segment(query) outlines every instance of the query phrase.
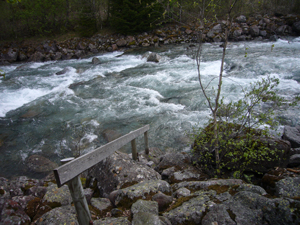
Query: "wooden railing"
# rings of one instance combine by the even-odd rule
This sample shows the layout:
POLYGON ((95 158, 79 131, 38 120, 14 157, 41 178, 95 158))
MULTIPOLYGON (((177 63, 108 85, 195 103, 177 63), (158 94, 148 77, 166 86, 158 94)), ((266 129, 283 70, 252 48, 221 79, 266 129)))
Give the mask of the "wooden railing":
POLYGON ((111 155, 116 151, 131 141, 132 151, 132 156, 135 161, 137 158, 136 142, 135 139, 139 136, 144 133, 145 149, 145 153, 149 155, 148 138, 147 134, 150 127, 147 124, 146 126, 131 132, 111 142, 75 159, 74 158, 70 158, 62 160, 63 165, 53 170, 58 188, 65 184, 67 184, 71 193, 72 198, 75 206, 79 224, 84 225, 93 224, 87 202, 84 195, 82 185, 80 179, 80 174, 101 161, 111 155))

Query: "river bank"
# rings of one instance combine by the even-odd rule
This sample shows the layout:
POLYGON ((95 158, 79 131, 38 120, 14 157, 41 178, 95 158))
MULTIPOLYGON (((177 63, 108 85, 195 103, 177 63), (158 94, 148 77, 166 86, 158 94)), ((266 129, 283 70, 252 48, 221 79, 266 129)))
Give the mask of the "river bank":
MULTIPOLYGON (((19 43, 15 42, 11 43, 2 44, 0 54, 0 64, 4 65, 16 62, 41 62, 53 60, 57 60, 78 59, 90 56, 95 54, 139 47, 159 46, 171 44, 191 43, 195 43, 199 42, 199 34, 202 33, 202 42, 221 42, 224 38, 224 34, 226 21, 218 21, 218 22, 205 24, 205 26, 198 23, 193 23, 185 26, 179 25, 168 25, 147 33, 147 32, 138 35, 126 36, 118 34, 112 35, 103 35, 97 34, 90 38, 84 38, 76 37, 62 41, 48 40, 38 43, 26 43, 26 41, 19 43)), ((231 26, 229 37, 229 41, 265 40, 276 41, 279 37, 290 36, 296 36, 300 34, 300 17, 296 15, 288 15, 279 17, 266 15, 264 16, 259 15, 247 18, 242 15, 235 19, 231 26)))
MULTIPOLYGON (((114 154, 82 174, 82 180, 85 196, 88 202, 94 224, 180 224, 238 224, 242 222, 246 224, 300 224, 300 190, 299 186, 300 180, 300 161, 296 162, 293 158, 298 155, 300 144, 299 138, 294 138, 299 134, 300 128, 286 127, 284 137, 294 148, 289 151, 291 156, 288 168, 275 167, 264 174, 252 176, 253 183, 247 183, 243 180, 230 178, 224 179, 211 179, 199 167, 192 165, 192 160, 190 155, 184 152, 163 152, 157 148, 150 148, 149 156, 140 152, 138 161, 133 161, 131 155, 117 151, 114 154)), ((8 180, 4 178, 0 179, 1 194, 0 196, 1 224, 78 224, 75 211, 67 184, 58 189, 52 173, 43 179, 33 179, 23 176, 8 180)))

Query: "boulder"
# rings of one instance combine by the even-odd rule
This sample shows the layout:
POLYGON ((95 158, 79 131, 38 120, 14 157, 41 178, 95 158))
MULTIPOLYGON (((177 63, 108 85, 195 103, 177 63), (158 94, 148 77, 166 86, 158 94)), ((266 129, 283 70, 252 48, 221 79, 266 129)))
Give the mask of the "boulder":
POLYGON ((32 55, 30 56, 29 61, 36 62, 41 62, 45 60, 45 55, 42 53, 38 51, 36 52, 32 55))
POLYGON ((258 26, 254 25, 252 25, 249 30, 252 37, 258 37, 260 33, 260 28, 259 30, 258 26))
POLYGON ((279 26, 276 31, 277 31, 278 34, 287 35, 291 34, 292 30, 292 28, 290 26, 286 25, 281 25, 283 26, 279 26))
POLYGON ((57 51, 58 49, 55 41, 47 41, 43 46, 45 52, 47 53, 51 52, 53 53, 57 51))
POLYGON ((241 23, 246 23, 247 20, 246 17, 247 16, 241 15, 240 16, 236 18, 236 22, 241 23))
POLYGON ((40 155, 32 155, 26 159, 25 163, 27 167, 31 172, 38 173, 45 173, 49 172, 58 167, 59 166, 55 163, 44 157, 40 155))
POLYGON ((292 27, 293 31, 297 33, 299 36, 300 32, 300 21, 298 21, 294 23, 292 27))
POLYGON ((11 197, 18 196, 22 196, 24 195, 24 191, 28 190, 30 187, 34 186, 39 185, 39 180, 29 178, 25 176, 21 176, 13 179, 9 182, 8 189, 10 193, 11 197))
POLYGON ((156 194, 152 197, 152 200, 157 202, 158 204, 158 208, 160 212, 166 210, 170 205, 173 201, 173 197, 171 196, 166 195, 163 193, 160 192, 156 194))
POLYGON ((140 212, 145 212, 150 213, 156 215, 158 215, 159 207, 158 208, 158 203, 155 201, 146 201, 141 199, 132 204, 131 208, 131 212, 133 216, 134 215, 140 212))
POLYGON ((210 204, 210 196, 205 193, 203 193, 196 197, 190 199, 190 200, 186 201, 181 205, 165 213, 163 213, 163 216, 167 217, 170 221, 172 225, 183 224, 201 224, 202 217, 205 215, 206 211, 206 206, 210 204))
POLYGON ((35 224, 37 225, 41 225, 60 224, 66 224, 79 225, 76 214, 74 206, 63 206, 65 207, 60 207, 53 209, 50 211, 46 213, 35 221, 35 224))
POLYGON ((158 215, 152 214, 153 213, 144 212, 141 212, 134 214, 132 222, 132 224, 137 225, 142 225, 146 224, 151 225, 162 225, 162 223, 158 215))
POLYGON ((222 25, 220 24, 215 25, 207 34, 208 39, 209 38, 213 38, 217 35, 222 32, 222 25))
POLYGON ((300 177, 289 177, 282 179, 277 182, 276 182, 275 186, 276 190, 275 195, 281 197, 295 198, 299 199, 300 197, 300 177))
POLYGON ((297 148, 300 147, 300 129, 299 125, 298 127, 285 126, 284 129, 283 136, 282 134, 282 139, 287 140, 291 143, 291 147, 293 148, 297 148))
POLYGON ((292 167, 296 167, 300 166, 300 154, 295 154, 290 157, 288 166, 292 167))
POLYGON ((97 65, 101 63, 100 59, 96 57, 93 57, 92 62, 92 64, 97 65))
POLYGON ((92 198, 91 201, 91 205, 96 209, 97 213, 101 216, 105 216, 107 212, 111 211, 113 207, 109 199, 105 198, 92 198))
POLYGON ((161 179, 161 176, 154 169, 150 168, 141 162, 132 160, 128 154, 116 151, 115 153, 91 168, 90 168, 88 173, 90 177, 96 178, 98 187, 100 192, 100 196, 106 197, 113 191, 117 189, 121 189, 138 183, 142 181, 157 180, 161 179))
POLYGON ((173 192, 181 188, 186 188, 190 190, 190 191, 201 190, 208 190, 212 187, 221 186, 228 187, 226 188, 230 187, 243 184, 243 181, 239 179, 216 179, 218 180, 199 181, 186 181, 172 185, 173 192))
POLYGON ((187 153, 181 153, 177 152, 173 153, 168 153, 161 157, 159 164, 154 169, 160 173, 162 173, 163 170, 173 167, 175 167, 176 170, 181 170, 190 166, 191 158, 187 153))
POLYGON ((7 200, 2 210, 1 215, 1 219, 0 224, 30 224, 31 220, 29 216, 26 214, 24 210, 20 204, 12 200, 7 200))
POLYGON ((63 185, 62 187, 58 188, 57 185, 52 183, 51 185, 47 187, 47 191, 42 200, 42 202, 48 205, 53 208, 62 206, 71 205, 72 201, 72 198, 69 189, 67 185, 63 185))
POLYGON ((127 41, 124 39, 119 39, 116 43, 117 46, 120 47, 125 47, 127 45, 127 41))
POLYGON ((182 187, 184 188, 180 188, 174 192, 174 197, 178 198, 190 196, 191 195, 191 191, 189 189, 182 187))
POLYGON ((10 48, 2 50, 0 55, 2 60, 3 60, 13 63, 11 62, 15 62, 17 60, 19 52, 19 49, 15 48, 10 48))
POLYGON ((161 57, 162 56, 160 56, 156 53, 151 53, 147 58, 147 62, 154 62, 158 63, 160 61, 161 57))
POLYGON ((116 225, 131 225, 131 223, 128 219, 127 217, 119 217, 115 218, 113 217, 109 218, 110 217, 102 219, 101 220, 97 220, 93 221, 93 225, 105 225, 109 224, 116 225))
POLYGON ((152 196, 159 192, 165 193, 166 194, 170 194, 171 192, 171 188, 169 184, 165 181, 159 180, 152 180, 148 181, 144 181, 134 185, 127 188, 122 189, 118 190, 114 200, 114 204, 118 207, 122 207, 129 208, 133 203, 139 199, 145 199, 149 200, 153 197, 152 196))

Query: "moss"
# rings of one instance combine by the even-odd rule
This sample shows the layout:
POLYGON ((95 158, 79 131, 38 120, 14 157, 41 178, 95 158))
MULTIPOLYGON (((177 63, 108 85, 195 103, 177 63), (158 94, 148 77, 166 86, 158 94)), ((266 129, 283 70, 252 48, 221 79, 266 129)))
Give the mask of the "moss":
POLYGON ((166 212, 170 211, 180 206, 185 202, 186 202, 195 197, 197 196, 194 195, 190 195, 192 196, 188 196, 182 197, 176 200, 176 201, 173 205, 164 212, 166 212))
POLYGON ((134 185, 138 183, 137 181, 133 181, 131 182, 127 182, 120 187, 120 189, 126 188, 134 185))
POLYGON ((3 195, 5 194, 5 190, 4 189, 0 189, 0 194, 3 195))
POLYGON ((220 194, 228 191, 230 187, 231 186, 223 185, 224 186, 218 185, 211 185, 213 186, 209 186, 208 189, 209 190, 213 190, 217 192, 217 194, 220 194))

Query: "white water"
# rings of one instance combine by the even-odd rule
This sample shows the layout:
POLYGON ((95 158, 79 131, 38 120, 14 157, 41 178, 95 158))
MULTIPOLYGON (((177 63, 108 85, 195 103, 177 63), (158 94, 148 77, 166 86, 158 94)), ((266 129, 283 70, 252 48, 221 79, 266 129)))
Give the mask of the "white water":
MULTIPOLYGON (((156 146, 164 150, 170 147, 180 151, 188 150, 189 146, 186 140, 186 133, 190 132, 193 126, 203 126, 209 118, 209 111, 204 98, 200 91, 194 55, 196 48, 187 48, 189 45, 169 46, 155 49, 139 50, 130 53, 114 52, 96 56, 103 62, 98 65, 91 65, 92 57, 86 59, 39 63, 26 63, 0 67, 6 74, 6 79, 0 81, 0 91, 1 95, 0 104, 0 140, 4 141, 0 146, 0 165, 3 177, 22 173, 23 162, 30 154, 41 154, 55 161, 73 154, 74 145, 78 142, 84 153, 106 143, 103 137, 103 132, 107 129, 115 130, 123 135, 146 124, 150 124, 150 147, 156 146), (156 52, 162 56, 161 62, 157 63, 146 62, 144 55, 150 51, 156 52), (67 67, 69 71, 62 75, 54 74, 67 67)), ((300 38, 288 41, 282 39, 274 43, 266 42, 230 43, 227 51, 225 73, 228 78, 223 81, 222 94, 226 102, 235 101, 243 97, 241 86, 245 89, 253 82, 269 75, 279 78, 280 82, 279 89, 281 95, 290 98, 300 93, 300 38), (245 57, 245 48, 248 48, 247 57, 245 57)), ((222 50, 217 44, 205 44, 201 64, 201 74, 206 83, 219 74, 222 50)), ((295 125, 300 123, 299 107, 292 109, 278 111, 277 117, 281 118, 284 124, 295 125)), ((138 141, 140 150, 142 150, 143 143, 142 138, 138 141)), ((210 83, 216 86, 217 78, 210 83)), ((209 93, 214 93, 208 88, 209 93)))

